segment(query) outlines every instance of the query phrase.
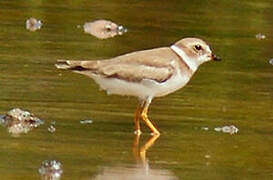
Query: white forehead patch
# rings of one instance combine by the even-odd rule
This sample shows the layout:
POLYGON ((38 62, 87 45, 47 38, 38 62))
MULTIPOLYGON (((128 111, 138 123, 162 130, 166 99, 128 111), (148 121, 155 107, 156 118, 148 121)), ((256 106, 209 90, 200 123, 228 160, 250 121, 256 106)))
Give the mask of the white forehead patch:
POLYGON ((208 45, 204 45, 206 46, 204 47, 206 51, 210 53, 211 55, 212 52, 209 46, 208 45))

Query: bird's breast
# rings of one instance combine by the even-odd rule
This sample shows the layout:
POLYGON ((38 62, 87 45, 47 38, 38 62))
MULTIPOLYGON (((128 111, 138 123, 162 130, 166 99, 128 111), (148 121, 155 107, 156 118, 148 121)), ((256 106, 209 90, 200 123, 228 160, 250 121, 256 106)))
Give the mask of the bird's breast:
POLYGON ((150 95, 153 97, 158 97, 167 95, 171 93, 184 87, 189 81, 192 75, 190 72, 186 71, 184 71, 182 72, 180 68, 175 68, 175 70, 172 75, 167 81, 160 83, 154 81, 148 80, 143 80, 142 83, 144 85, 150 88, 152 93, 154 94, 150 95))

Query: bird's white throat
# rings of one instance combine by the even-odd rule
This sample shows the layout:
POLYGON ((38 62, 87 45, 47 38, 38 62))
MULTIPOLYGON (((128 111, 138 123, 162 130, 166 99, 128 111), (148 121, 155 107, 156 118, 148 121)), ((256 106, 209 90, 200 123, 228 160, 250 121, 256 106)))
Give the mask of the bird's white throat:
POLYGON ((170 47, 178 56, 182 57, 181 58, 188 67, 194 72, 197 70, 198 66, 198 64, 192 60, 186 55, 184 51, 175 45, 173 45, 170 47))

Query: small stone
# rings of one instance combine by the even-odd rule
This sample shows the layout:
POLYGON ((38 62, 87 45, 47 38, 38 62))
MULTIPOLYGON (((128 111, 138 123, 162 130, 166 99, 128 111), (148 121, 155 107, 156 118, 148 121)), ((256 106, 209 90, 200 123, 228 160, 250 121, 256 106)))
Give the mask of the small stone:
POLYGON ((214 130, 218 132, 222 131, 222 128, 218 127, 214 128, 214 130))
POLYGON ((54 133, 56 130, 56 128, 52 125, 51 124, 48 128, 48 130, 50 133, 54 133))
POLYGON ((80 123, 83 124, 90 124, 94 122, 91 120, 81 120, 80 123))
POLYGON ((229 125, 231 126, 218 127, 214 128, 215 131, 220 132, 226 133, 233 134, 237 133, 239 130, 238 128, 233 125, 229 125))
POLYGON ((41 166, 38 171, 39 171, 40 175, 41 175, 42 179, 47 180, 56 180, 60 179, 61 176, 63 172, 62 168, 62 164, 58 161, 54 160, 46 160, 44 161, 43 161, 41 166))
POLYGON ((203 127, 200 129, 207 131, 210 129, 207 127, 203 127))
POLYGON ((26 29, 30 30, 31 31, 35 31, 41 28, 42 27, 42 23, 41 20, 38 20, 32 17, 28 19, 27 18, 26 25, 26 29))
POLYGON ((256 36, 256 39, 261 40, 266 39, 266 36, 263 34, 260 33, 256 34, 255 38, 256 36))
POLYGON ((272 66, 273 65, 273 58, 269 60, 269 62, 272 66))

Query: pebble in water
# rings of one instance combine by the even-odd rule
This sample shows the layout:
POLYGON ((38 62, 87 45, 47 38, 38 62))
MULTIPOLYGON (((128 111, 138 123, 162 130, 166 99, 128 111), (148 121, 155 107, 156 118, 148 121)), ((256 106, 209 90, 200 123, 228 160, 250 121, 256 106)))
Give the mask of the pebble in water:
POLYGON ((52 133, 54 133, 56 131, 55 124, 56 126, 56 121, 52 121, 50 124, 49 128, 48 126, 48 131, 52 133))
POLYGON ((272 66, 273 65, 273 58, 269 60, 269 62, 272 66))
POLYGON ((91 120, 81 120, 80 123, 83 124, 90 124, 94 122, 91 120))
POLYGON ((266 39, 266 36, 263 34, 260 33, 256 34, 255 38, 256 36, 256 39, 261 40, 266 39))
POLYGON ((4 115, 0 115, 0 124, 3 124, 5 122, 4 118, 5 116, 4 115))
POLYGON ((27 133, 34 128, 35 128, 43 124, 44 122, 38 118, 34 116, 34 115, 27 111, 22 110, 18 108, 16 108, 11 110, 5 115, 0 118, 1 119, 0 124, 8 128, 8 131, 13 134, 16 135, 23 133, 27 133))
POLYGON ((26 29, 27 29, 34 32, 35 31, 41 28, 42 26, 42 22, 41 21, 36 19, 32 17, 30 18, 26 21, 26 29))
POLYGON ((63 172, 62 168, 62 164, 58 161, 54 160, 45 160, 44 162, 43 160, 41 167, 39 168, 39 172, 43 180, 58 180, 60 179, 63 172))
POLYGON ((203 127, 200 129, 207 131, 210 129, 207 127, 203 127))
POLYGON ((85 23, 83 27, 84 28, 84 32, 92 35, 100 39, 105 39, 113 37, 117 35, 121 35, 127 32, 127 29, 122 26, 123 25, 118 25, 115 23, 111 21, 107 20, 95 20, 97 21, 89 22, 85 23))
POLYGON ((231 126, 218 127, 214 128, 215 131, 220 132, 226 133, 233 134, 237 133, 239 130, 238 128, 233 125, 229 125, 231 126))
POLYGON ((54 125, 50 125, 48 128, 48 131, 52 133, 54 133, 56 131, 56 127, 55 129, 54 125))

